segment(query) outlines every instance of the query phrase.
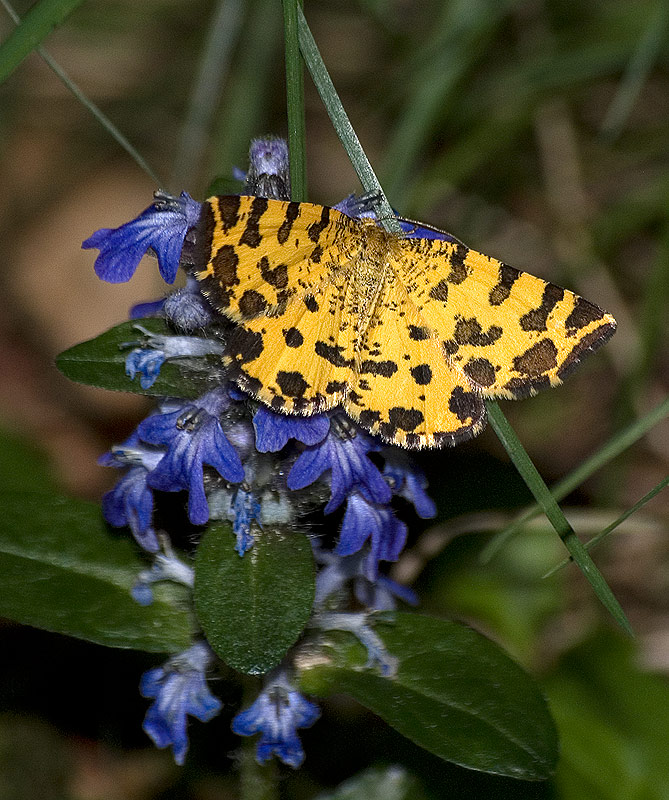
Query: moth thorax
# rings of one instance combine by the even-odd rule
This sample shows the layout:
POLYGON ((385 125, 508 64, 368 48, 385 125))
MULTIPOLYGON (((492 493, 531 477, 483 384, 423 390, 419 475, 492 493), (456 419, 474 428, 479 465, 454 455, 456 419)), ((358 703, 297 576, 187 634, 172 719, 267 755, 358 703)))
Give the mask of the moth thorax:
POLYGON ((393 240, 389 234, 375 223, 364 224, 362 242, 361 257, 356 264, 356 278, 360 286, 371 287, 377 286, 382 280, 388 263, 393 240))

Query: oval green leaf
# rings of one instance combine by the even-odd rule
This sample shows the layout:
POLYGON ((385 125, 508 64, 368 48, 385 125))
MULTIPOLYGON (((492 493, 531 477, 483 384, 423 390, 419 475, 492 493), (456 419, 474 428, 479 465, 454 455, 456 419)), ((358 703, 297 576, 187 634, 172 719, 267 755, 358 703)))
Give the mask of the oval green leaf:
POLYGON ((99 505, 43 492, 0 492, 0 617, 108 646, 159 652, 175 652, 190 646, 193 633, 193 621, 188 609, 191 593, 184 587, 172 584, 156 586, 153 605, 141 607, 131 598, 130 591, 139 572, 148 566, 134 542, 125 535, 111 535, 104 524, 99 505))
POLYGON ((397 674, 389 679, 365 667, 366 652, 349 634, 328 633, 327 664, 312 658, 300 669, 300 685, 303 691, 316 695, 349 694, 415 743, 445 760, 476 770, 528 780, 544 780, 553 773, 557 758, 557 733, 545 701, 534 681, 495 644, 470 628, 451 622, 421 615, 397 612, 391 619, 374 614, 374 626, 389 652, 399 660, 397 674))
POLYGON ((248 674, 262 674, 278 664, 304 628, 311 612, 314 595, 314 566, 311 546, 306 536, 289 531, 269 529, 254 532, 255 545, 241 558, 234 549, 234 537, 228 524, 215 524, 207 530, 197 549, 195 565, 195 603, 197 616, 211 646, 223 661, 235 669, 248 674))
POLYGON ((125 359, 134 347, 141 347, 146 341, 145 335, 137 328, 138 324, 155 335, 175 335, 163 319, 147 318, 123 323, 90 340, 78 344, 61 353, 56 359, 57 368, 67 377, 75 382, 115 391, 121 391, 153 396, 164 396, 190 399, 197 397, 212 387, 211 381, 222 368, 220 357, 212 356, 189 357, 165 362, 161 367, 160 374, 150 388, 142 389, 137 375, 133 381, 125 373, 125 359))

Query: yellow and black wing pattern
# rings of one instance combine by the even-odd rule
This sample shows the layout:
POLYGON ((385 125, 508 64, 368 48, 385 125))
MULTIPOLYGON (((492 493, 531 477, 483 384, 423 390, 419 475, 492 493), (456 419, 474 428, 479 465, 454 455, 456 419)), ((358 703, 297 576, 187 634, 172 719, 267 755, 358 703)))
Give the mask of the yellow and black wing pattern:
POLYGON ((560 383, 584 356, 606 342, 616 329, 613 317, 577 295, 472 250, 459 243, 434 239, 413 239, 387 233, 368 221, 355 220, 329 207, 251 197, 214 197, 206 202, 199 233, 204 251, 195 272, 207 297, 219 311, 238 323, 230 336, 225 358, 240 386, 273 408, 288 413, 309 414, 339 405, 365 428, 392 443, 412 448, 454 445, 478 433, 485 423, 485 397, 522 398, 560 383))

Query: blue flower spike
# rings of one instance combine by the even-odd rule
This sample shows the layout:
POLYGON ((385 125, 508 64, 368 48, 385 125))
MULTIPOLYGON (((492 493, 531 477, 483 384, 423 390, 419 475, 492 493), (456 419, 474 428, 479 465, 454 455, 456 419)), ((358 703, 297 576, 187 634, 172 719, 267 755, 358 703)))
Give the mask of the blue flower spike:
POLYGON ((422 471, 401 454, 393 452, 384 453, 385 459, 383 474, 394 493, 402 497, 412 504, 418 516, 423 519, 429 519, 435 517, 437 512, 436 505, 426 492, 427 481, 422 471))
POLYGON ((256 751, 256 760, 260 763, 266 762, 274 755, 290 767, 297 768, 303 763, 305 755, 296 729, 309 727, 319 718, 320 712, 317 706, 306 699, 291 685, 284 673, 281 672, 268 680, 265 687, 251 707, 239 713, 232 721, 232 729, 237 735, 247 736, 262 733, 256 751))
POLYGON ((184 191, 179 198, 156 192, 154 203, 133 220, 115 229, 101 228, 82 243, 82 249, 96 249, 100 251, 95 263, 95 272, 98 277, 110 283, 121 283, 130 280, 143 256, 149 251, 153 251, 157 257, 161 276, 166 283, 172 284, 176 276, 187 231, 198 223, 201 211, 201 204, 196 202, 184 191))
POLYGON ((253 421, 256 438, 256 448, 260 453, 279 452, 292 439, 307 445, 315 445, 323 441, 330 429, 330 422, 328 416, 324 414, 317 414, 309 417, 291 416, 275 412, 264 406, 260 406, 254 416, 253 421))
POLYGON ((307 449, 298 457, 287 478, 288 487, 292 490, 302 489, 318 480, 322 474, 329 470, 331 475, 331 497, 323 512, 327 514, 335 510, 346 498, 355 487, 369 500, 376 503, 388 503, 391 498, 391 490, 378 469, 368 457, 367 452, 380 449, 372 438, 361 432, 350 436, 342 436, 336 427, 331 425, 330 431, 323 441, 307 449))
POLYGON ((371 543, 369 555, 366 561, 365 574, 372 582, 377 579, 379 561, 397 561, 406 541, 407 533, 407 526, 397 519, 389 506, 371 503, 360 493, 354 492, 348 499, 340 533, 340 538, 335 551, 336 555, 347 556, 357 553, 369 539, 371 543))
POLYGON ((157 582, 170 581, 178 583, 192 589, 194 585, 194 570, 175 555, 167 538, 163 536, 163 553, 157 553, 150 569, 141 571, 138 576, 136 581, 131 590, 131 596, 141 606, 150 606, 154 599, 152 585, 157 582))
POLYGON ((153 526, 153 510, 154 500, 152 490, 147 484, 148 473, 159 463, 164 454, 162 450, 142 443, 134 432, 123 444, 112 447, 110 452, 103 454, 98 460, 99 465, 128 469, 113 488, 104 495, 102 501, 103 516, 108 523, 114 527, 122 527, 129 526, 135 539, 142 548, 153 553, 158 551, 159 545, 153 526))
POLYGON ((186 730, 187 714, 205 723, 220 712, 221 702, 210 693, 206 683, 205 672, 214 657, 205 643, 197 643, 187 650, 169 659, 163 667, 150 670, 143 675, 140 684, 141 696, 155 699, 144 718, 143 729, 158 748, 172 747, 175 761, 179 766, 184 763, 188 747, 188 738, 186 730))
POLYGON ((255 541, 251 531, 251 525, 254 520, 259 524, 261 506, 252 492, 239 488, 235 493, 230 504, 228 516, 229 521, 233 523, 233 531, 236 537, 236 550, 241 557, 252 547, 255 541))
POLYGON ((212 466, 229 483, 240 483, 244 478, 244 468, 237 452, 227 438, 221 426, 220 415, 231 403, 227 390, 223 387, 208 393, 192 403, 179 406, 174 410, 152 415, 138 425, 138 432, 141 439, 150 444, 167 446, 167 452, 147 479, 149 485, 155 489, 168 492, 185 490, 189 491, 188 504, 188 515, 191 522, 197 525, 205 524, 209 518, 209 508, 204 487, 203 468, 205 464, 212 466))
POLYGON ((332 612, 334 613, 322 613, 317 616, 317 621, 320 628, 324 630, 340 630, 352 633, 365 648, 367 652, 367 660, 365 667, 369 669, 378 669, 384 677, 393 677, 397 672, 399 661, 396 657, 389 653, 381 639, 368 623, 367 614, 361 612, 347 613, 332 612))
MULTIPOLYGON (((146 336, 146 343, 141 347, 132 350, 126 358, 125 367, 126 374, 132 381, 139 373, 141 389, 148 389, 155 383, 163 363, 169 359, 200 357, 207 355, 221 355, 225 348, 219 340, 192 336, 169 335, 155 334, 139 325, 133 327, 146 336)), ((123 347, 135 343, 126 343, 123 347)))

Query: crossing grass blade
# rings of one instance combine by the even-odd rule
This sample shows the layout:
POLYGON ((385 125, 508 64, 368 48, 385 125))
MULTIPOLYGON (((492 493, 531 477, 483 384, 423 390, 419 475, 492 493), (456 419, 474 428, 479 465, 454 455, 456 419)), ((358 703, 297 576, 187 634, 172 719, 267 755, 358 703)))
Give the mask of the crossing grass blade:
MULTIPOLYGON (((489 402, 488 411, 491 424, 514 464, 593 588, 600 600, 625 631, 631 633, 631 628, 618 602, 567 521, 555 500, 497 404, 489 402)), ((383 219, 387 229, 392 230, 396 221, 378 180, 342 105, 303 15, 300 9, 299 18, 300 47, 313 80, 326 107, 334 127, 353 165, 366 192, 379 196, 376 213, 383 219)))
POLYGON ((557 502, 535 467, 497 403, 490 401, 487 405, 489 421, 518 471, 570 553, 574 561, 579 567, 601 602, 622 628, 632 636, 632 629, 620 605, 603 577, 588 554, 586 549, 566 519, 557 502))
POLYGON ((67 16, 81 4, 84 0, 40 0, 30 8, 20 23, 9 35, 0 48, 0 83, 4 82, 30 53, 48 36, 51 31, 65 20, 67 16))
MULTIPOLYGON (((590 550, 603 539, 609 535, 631 516, 639 510, 657 495, 661 491, 669 485, 669 475, 662 480, 639 500, 629 509, 624 512, 613 522, 604 528, 601 532, 584 544, 586 550, 590 550)), ((547 578, 551 576, 561 569, 573 560, 570 556, 562 561, 546 573, 542 577, 547 578)))
MULTIPOLYGON (((558 502, 573 491, 598 470, 629 448, 669 414, 669 398, 667 398, 644 416, 631 424, 609 439, 603 447, 583 462, 563 479, 551 487, 551 493, 558 502)), ((541 508, 538 504, 526 510, 489 542, 482 552, 481 559, 483 563, 489 562, 511 537, 520 531, 527 522, 533 519, 541 513, 541 508)))

